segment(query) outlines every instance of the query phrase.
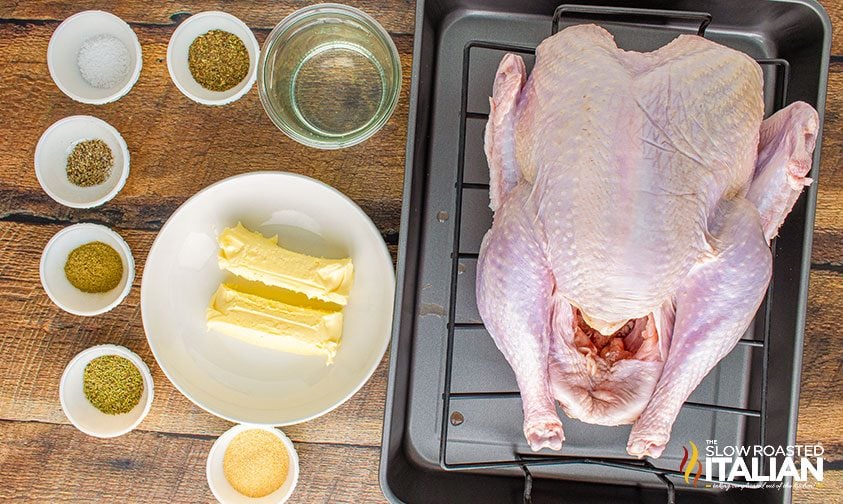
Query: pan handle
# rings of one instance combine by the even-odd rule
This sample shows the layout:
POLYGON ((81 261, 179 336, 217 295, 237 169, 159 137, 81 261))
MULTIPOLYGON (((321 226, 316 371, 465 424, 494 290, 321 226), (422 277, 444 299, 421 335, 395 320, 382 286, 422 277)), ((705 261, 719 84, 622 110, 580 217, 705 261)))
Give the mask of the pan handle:
POLYGON ((562 4, 556 8, 553 18, 553 34, 557 33, 561 17, 584 17, 584 15, 592 15, 600 17, 607 16, 611 17, 618 16, 629 18, 656 18, 695 21, 699 22, 697 34, 703 37, 706 29, 712 21, 711 13, 701 12, 635 8, 562 4))

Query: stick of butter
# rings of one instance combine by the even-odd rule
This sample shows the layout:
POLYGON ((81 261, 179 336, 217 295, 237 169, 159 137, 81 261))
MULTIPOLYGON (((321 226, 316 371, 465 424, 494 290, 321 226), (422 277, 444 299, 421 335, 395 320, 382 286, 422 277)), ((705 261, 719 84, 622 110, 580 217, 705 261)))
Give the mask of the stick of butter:
POLYGON ((300 307, 236 290, 223 283, 212 297, 207 312, 207 322, 208 328, 257 346, 302 355, 321 355, 327 357, 327 364, 331 364, 337 352, 342 333, 343 319, 342 312, 300 307))
POLYGON ((336 260, 315 257, 290 251, 279 246, 277 235, 269 238, 246 228, 239 222, 235 227, 227 228, 220 233, 218 240, 220 246, 219 267, 245 279, 263 283, 270 286, 280 287, 304 294, 309 297, 346 306, 353 279, 353 266, 350 258, 336 260))

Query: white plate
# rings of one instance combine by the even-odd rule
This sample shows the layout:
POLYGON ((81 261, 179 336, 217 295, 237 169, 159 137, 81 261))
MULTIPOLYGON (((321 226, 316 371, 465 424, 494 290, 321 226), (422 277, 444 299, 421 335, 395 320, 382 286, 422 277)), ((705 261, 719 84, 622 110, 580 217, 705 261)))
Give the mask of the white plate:
POLYGON ((149 344, 159 364, 169 379, 189 399, 211 413, 234 422, 281 426, 302 422, 327 413, 348 399, 367 381, 383 357, 390 336, 395 282, 391 257, 378 230, 362 210, 343 194, 316 180, 283 172, 262 172, 235 176, 212 185, 193 196, 172 215, 154 242, 145 265, 141 291, 142 319, 149 344), (344 328, 341 344, 333 365, 326 366, 324 357, 300 356, 259 348, 206 329, 206 311, 211 295, 228 275, 220 271, 217 264, 217 233, 238 222, 265 235, 279 234, 279 244, 291 250, 330 257, 352 257, 356 275, 344 314, 344 328))

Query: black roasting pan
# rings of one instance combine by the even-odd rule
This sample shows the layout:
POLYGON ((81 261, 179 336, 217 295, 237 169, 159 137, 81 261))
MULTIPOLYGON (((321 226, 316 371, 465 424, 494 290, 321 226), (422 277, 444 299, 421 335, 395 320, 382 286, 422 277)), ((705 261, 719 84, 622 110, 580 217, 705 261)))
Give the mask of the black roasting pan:
MULTIPOLYGON (((722 445, 791 445, 795 438, 809 264, 817 183, 803 194, 774 242, 774 272, 769 293, 753 324, 736 349, 713 370, 686 403, 674 427, 670 443, 660 459, 640 462, 628 458, 625 449, 629 427, 598 427, 562 417, 567 439, 561 453, 532 454, 523 440, 521 404, 511 371, 480 323, 474 296, 475 264, 481 238, 492 223, 488 202, 488 170, 483 153, 483 134, 493 76, 501 56, 510 50, 523 54, 529 66, 535 46, 553 32, 555 19, 559 29, 574 23, 595 22, 609 30, 623 49, 646 51, 660 47, 679 34, 703 32, 707 38, 745 52, 760 62, 764 71, 767 114, 800 99, 824 111, 831 32, 828 16, 814 0, 599 1, 566 5, 536 0, 418 0, 402 221, 399 248, 398 281, 380 471, 381 486, 389 501, 416 503, 498 503, 522 501, 572 503, 790 503, 790 488, 707 488, 686 483, 679 469, 684 447, 715 440, 722 445)), ((820 146, 818 140, 811 176, 816 180, 820 146)))

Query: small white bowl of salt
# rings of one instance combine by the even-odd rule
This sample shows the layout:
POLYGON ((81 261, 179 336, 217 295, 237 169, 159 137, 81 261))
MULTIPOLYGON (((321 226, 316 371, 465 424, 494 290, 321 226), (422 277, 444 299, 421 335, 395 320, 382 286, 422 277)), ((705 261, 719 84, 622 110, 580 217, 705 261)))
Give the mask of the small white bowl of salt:
POLYGON ((74 100, 85 104, 103 104, 115 101, 129 92, 138 79, 142 65, 142 53, 140 44, 135 33, 127 23, 115 15, 103 11, 91 10, 77 13, 64 20, 55 30, 48 45, 47 57, 48 67, 52 78, 61 91, 74 100))

